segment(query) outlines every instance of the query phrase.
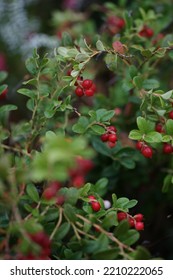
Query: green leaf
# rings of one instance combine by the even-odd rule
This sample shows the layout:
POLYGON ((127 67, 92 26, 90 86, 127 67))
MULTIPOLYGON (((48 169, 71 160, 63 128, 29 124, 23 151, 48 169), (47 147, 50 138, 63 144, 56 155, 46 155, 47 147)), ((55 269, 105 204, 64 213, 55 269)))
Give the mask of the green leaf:
POLYGON ((119 234, 119 240, 123 242, 125 244, 129 246, 133 245, 139 238, 140 236, 139 232, 133 229, 132 229, 128 231, 123 234, 123 232, 120 236, 119 234))
POLYGON ((130 209, 128 208, 133 208, 135 206, 137 206, 135 205, 139 202, 137 200, 133 199, 131 200, 124 205, 123 207, 127 208, 130 209))
POLYGON ((4 71, 0 71, 0 83, 1 83, 7 78, 8 74, 8 73, 4 71))
POLYGON ((163 136, 162 137, 162 142, 170 142, 172 139, 173 138, 169 135, 165 135, 163 136))
POLYGON ((99 40, 96 42, 96 46, 97 50, 101 51, 105 51, 105 48, 102 42, 100 41, 102 40, 99 40))
POLYGON ((68 49, 64 47, 59 47, 58 49, 58 53, 62 56, 65 57, 69 56, 66 54, 68 53, 68 49))
POLYGON ((92 183, 86 183, 83 187, 79 189, 79 193, 81 197, 86 197, 88 194, 90 190, 92 185, 90 184, 92 183))
POLYGON ((141 52, 142 56, 147 57, 148 58, 152 56, 152 52, 148 49, 143 50, 141 52))
POLYGON ((81 53, 80 53, 76 55, 75 60, 75 61, 79 62, 83 62, 87 60, 89 57, 90 56, 86 53, 87 54, 81 53))
POLYGON ((144 134, 149 133, 149 132, 154 130, 154 123, 151 122, 146 120, 146 119, 142 117, 138 117, 137 120, 137 125, 139 129, 141 132, 142 133, 144 134))
POLYGON ((75 222, 76 220, 77 219, 75 213, 76 215, 76 210, 75 209, 72 205, 68 204, 65 203, 64 208, 64 213, 71 222, 75 222))
POLYGON ((141 89, 143 84, 143 78, 141 76, 137 76, 133 78, 133 82, 135 86, 139 89, 141 89))
POLYGON ((166 129, 168 135, 173 136, 173 120, 171 119, 169 119, 167 120, 165 125, 166 129))
POLYGON ((157 80, 153 79, 146 79, 148 80, 144 80, 142 86, 144 89, 148 89, 148 90, 157 88, 161 85, 160 84, 157 80))
POLYGON ((17 110, 17 106, 13 105, 4 105, 0 107, 0 113, 2 113, 3 115, 3 113, 15 110, 17 110))
POLYGON ((116 238, 117 237, 120 239, 121 236, 125 234, 128 230, 129 228, 129 224, 127 220, 122 220, 117 227, 115 231, 116 238))
POLYGON ((30 98, 34 98, 35 96, 35 92, 32 90, 24 88, 20 88, 22 89, 17 90, 17 92, 30 98))
POLYGON ((143 133, 142 135, 141 131, 137 130, 132 130, 129 135, 128 137, 131 139, 136 140, 141 140, 143 133))
POLYGON ((56 235, 55 233, 54 239, 55 241, 59 241, 63 239, 68 233, 70 229, 70 224, 68 222, 64 222, 58 229, 56 235))
POLYGON ((28 184, 26 190, 26 191, 28 195, 34 202, 38 202, 39 200, 39 196, 38 192, 36 188, 33 184, 28 184))
POLYGON ((124 17, 126 24, 127 29, 129 29, 130 30, 133 24, 133 19, 131 13, 129 11, 125 11, 124 13, 124 17))
POLYGON ((83 116, 79 118, 78 123, 74 124, 72 128, 73 132, 81 134, 85 133, 85 132, 87 129, 87 127, 89 123, 88 119, 85 117, 83 116))
POLYGON ((100 140, 101 139, 96 138, 92 140, 92 143, 94 148, 97 152, 106 156, 111 157, 112 153, 111 154, 111 149, 107 147, 107 145, 100 140))
POLYGON ((112 201, 113 207, 115 207, 116 209, 117 197, 115 193, 113 193, 112 196, 112 201))
POLYGON ((133 159, 132 158, 122 157, 120 162, 121 164, 122 165, 127 168, 130 169, 134 169, 136 164, 135 163, 133 159))
POLYGON ((96 115, 97 121, 101 121, 101 119, 105 114, 106 112, 107 114, 107 110, 105 109, 99 109, 96 111, 96 115))
POLYGON ((110 249, 104 250, 95 254, 93 254, 91 258, 95 260, 113 260, 117 259, 117 257, 119 254, 119 249, 117 248, 113 248, 115 249, 110 249))
POLYGON ((1 85, 0 88, 0 96, 4 91, 5 90, 6 90, 8 86, 5 84, 3 85, 1 85))
POLYGON ((125 197, 120 197, 122 198, 117 199, 116 206, 116 208, 124 208, 124 204, 125 206, 129 201, 129 199, 125 197))
POLYGON ((72 46, 73 45, 73 41, 71 35, 67 32, 63 32, 62 35, 62 44, 65 46, 72 46))
POLYGON ((91 126, 91 128, 96 134, 101 135, 104 133, 105 133, 105 128, 99 125, 95 124, 91 126))
POLYGON ((107 188, 106 188, 108 184, 108 179, 106 178, 103 178, 99 179, 96 183, 94 187, 94 191, 100 195, 101 196, 102 196, 107 192, 107 188))
POLYGON ((103 220, 102 224, 103 228, 109 229, 109 228, 113 226, 117 226, 118 225, 117 216, 117 212, 115 211, 112 211, 108 212, 108 213, 103 220))
POLYGON ((144 140, 149 143, 158 143, 162 142, 162 135, 158 132, 156 132, 152 131, 154 132, 150 132, 145 135, 144 136, 144 140))
POLYGON ((164 193, 168 192, 170 188, 172 185, 171 180, 172 182, 172 175, 168 174, 164 179, 162 190, 163 194, 164 193))
POLYGON ((75 205, 78 199, 79 195, 79 190, 77 188, 71 187, 72 188, 67 188, 67 191, 65 195, 65 201, 70 204, 73 205, 75 205))
POLYGON ((137 77, 138 70, 134 65, 131 65, 129 68, 129 73, 132 80, 136 75, 137 77))
POLYGON ((134 260, 147 260, 151 259, 151 256, 147 249, 141 246, 137 246, 137 247, 134 253, 132 253, 134 260))
POLYGON ((38 70, 37 63, 36 65, 36 60, 35 59, 31 57, 32 58, 28 58, 25 63, 26 67, 30 74, 35 75, 37 74, 38 70))
POLYGON ((100 121, 102 121, 103 122, 108 121, 115 115, 115 111, 113 110, 111 110, 106 112, 101 116, 100 121))
POLYGON ((173 91, 173 90, 171 90, 161 95, 161 97, 165 100, 167 100, 171 98, 173 91))

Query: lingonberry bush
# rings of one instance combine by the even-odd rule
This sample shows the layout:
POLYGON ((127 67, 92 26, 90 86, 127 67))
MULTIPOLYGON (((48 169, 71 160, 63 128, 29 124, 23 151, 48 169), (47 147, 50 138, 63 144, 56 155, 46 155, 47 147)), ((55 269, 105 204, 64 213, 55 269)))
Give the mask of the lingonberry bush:
MULTIPOLYGON (((173 182, 172 172, 173 134, 173 121, 171 77, 168 71, 171 67, 173 44, 173 37, 169 32, 161 33, 169 23, 169 19, 154 10, 141 8, 133 14, 108 2, 102 7, 96 5, 92 8, 99 13, 104 12, 105 19, 99 35, 94 32, 82 37, 71 30, 72 37, 68 32, 60 33, 61 45, 55 49, 53 55, 40 53, 33 49, 33 56, 26 60, 27 73, 24 77, 22 86, 17 89, 16 98, 24 98, 26 114, 22 120, 14 121, 20 107, 12 104, 8 104, 8 87, 4 82, 8 75, 4 70, 0 74, 0 102, 3 103, 0 109, 1 132, 0 161, 0 240, 1 258, 8 259, 149 259, 154 257, 143 243, 142 236, 148 222, 140 210, 148 207, 147 203, 136 208, 136 188, 151 180, 160 181, 159 171, 163 171, 162 182, 162 193, 158 189, 159 195, 171 194, 171 189, 173 182), (119 189, 125 183, 129 188, 125 195, 119 189), (149 171, 149 167, 153 172, 152 177, 149 171)), ((154 215, 150 206, 150 216, 154 215)))

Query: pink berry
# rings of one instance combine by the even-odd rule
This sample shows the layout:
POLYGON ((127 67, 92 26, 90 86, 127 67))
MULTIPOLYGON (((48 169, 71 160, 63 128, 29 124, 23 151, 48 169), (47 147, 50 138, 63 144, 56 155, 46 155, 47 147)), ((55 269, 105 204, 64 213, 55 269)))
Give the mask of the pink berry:
POLYGON ((92 80, 88 79, 86 79, 81 83, 83 84, 81 84, 84 89, 90 89, 91 88, 93 84, 92 80))
POLYGON ((144 223, 142 222, 136 222, 135 227, 135 229, 139 231, 144 230, 144 223))
POLYGON ((108 141, 108 145, 110 148, 114 148, 116 146, 116 142, 114 142, 108 141))
POLYGON ((92 195, 89 195, 88 198, 89 198, 89 202, 92 202, 96 200, 96 197, 92 195))
POLYGON ((93 201, 95 202, 91 202, 91 206, 94 212, 98 212, 101 208, 101 206, 99 202, 97 201, 93 201))
POLYGON ((83 89, 81 87, 77 87, 75 90, 75 94, 80 97, 84 95, 83 89))
POLYGON ((110 132, 116 132, 117 131, 116 127, 112 126, 110 126, 106 129, 110 132))
POLYGON ((143 147, 143 149, 141 151, 144 157, 148 158, 152 158, 153 152, 152 148, 148 146, 147 146, 143 147))
POLYGON ((134 218, 136 221, 137 222, 141 222, 143 219, 144 218, 142 214, 140 212, 138 215, 137 213, 134 217, 134 218))

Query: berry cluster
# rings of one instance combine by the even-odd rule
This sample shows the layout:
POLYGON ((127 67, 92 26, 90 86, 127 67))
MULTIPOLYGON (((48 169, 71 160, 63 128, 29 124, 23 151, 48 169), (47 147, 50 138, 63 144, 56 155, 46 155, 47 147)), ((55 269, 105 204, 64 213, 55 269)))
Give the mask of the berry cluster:
POLYGON ((153 29, 152 29, 145 25, 146 26, 143 26, 142 30, 138 33, 141 37, 150 38, 154 35, 153 29))
POLYGON ((49 256, 51 252, 51 242, 48 236, 43 232, 41 231, 33 234, 29 234, 29 238, 30 238, 32 242, 36 243, 40 248, 39 252, 35 253, 37 252, 30 251, 26 254, 28 255, 22 255, 18 256, 18 259, 25 260, 39 260, 37 259, 44 260, 49 259, 49 256))
POLYGON ((143 230, 144 228, 143 218, 144 218, 142 214, 140 214, 140 213, 133 216, 133 217, 127 213, 123 212, 119 212, 118 214, 117 212, 117 218, 119 222, 123 220, 127 220, 130 226, 131 227, 132 227, 139 231, 143 230))
POLYGON ((93 169, 94 166, 92 161, 88 159, 85 159, 80 156, 79 155, 76 159, 76 164, 75 168, 74 168, 69 171, 69 175, 71 179, 70 181, 70 185, 74 186, 74 187, 78 188, 82 187, 85 183, 85 177, 90 170, 93 169))
POLYGON ((97 200, 95 196, 91 195, 88 196, 89 200, 89 204, 90 203, 92 208, 94 212, 98 212, 101 208, 101 206, 99 202, 97 200))
POLYGON ((153 149, 144 142, 142 141, 138 141, 136 144, 136 149, 140 150, 143 156, 147 158, 152 158, 153 153, 153 149))
POLYGON ((110 127, 107 127, 107 132, 101 135, 101 138, 102 142, 107 142, 108 146, 111 148, 115 147, 117 140, 118 140, 116 132, 117 132, 117 131, 116 127, 112 126, 108 126, 110 127))
POLYGON ((75 90, 75 94, 80 97, 84 95, 88 97, 90 97, 94 95, 96 91, 96 86, 92 80, 88 79, 83 80, 83 79, 80 75, 77 79, 76 83, 75 84, 76 88, 75 90))

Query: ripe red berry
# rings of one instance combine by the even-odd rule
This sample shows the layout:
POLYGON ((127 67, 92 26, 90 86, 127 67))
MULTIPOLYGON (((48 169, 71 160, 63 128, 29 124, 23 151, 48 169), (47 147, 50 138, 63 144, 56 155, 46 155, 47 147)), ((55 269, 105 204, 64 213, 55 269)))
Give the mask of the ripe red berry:
POLYGON ((72 185, 77 188, 78 188, 82 187, 85 183, 85 180, 83 175, 76 175, 72 180, 72 185))
POLYGON ((144 223, 142 222, 136 222, 135 227, 136 230, 140 231, 144 229, 144 223))
POLYGON ((110 142, 115 143, 117 141, 117 137, 116 134, 110 134, 108 138, 108 142, 109 140, 110 142))
POLYGON ((160 133, 166 132, 165 131, 161 123, 157 123, 155 127, 155 130, 160 133))
POLYGON ((93 201, 92 203, 91 201, 91 206, 93 210, 93 211, 98 212, 101 208, 101 206, 99 202, 97 201, 93 201))
POLYGON ((117 217, 118 221, 123 221, 121 220, 127 219, 127 213, 123 212, 119 212, 118 214, 117 212, 117 217))
POLYGON ((167 154, 171 154, 173 152, 173 148, 171 144, 165 143, 163 146, 163 153, 167 154))
POLYGON ((152 158, 153 152, 152 148, 148 146, 144 146, 146 147, 143 147, 141 151, 144 157, 148 158, 152 158))
POLYGON ((139 33, 139 35, 143 37, 150 38, 154 35, 153 29, 149 28, 148 26, 144 26, 143 28, 139 33))
POLYGON ((56 198, 56 204, 61 206, 62 205, 63 205, 65 201, 65 197, 61 195, 57 195, 59 196, 56 198))
POLYGON ((92 195, 89 195, 88 198, 89 198, 89 202, 92 202, 96 200, 96 197, 92 195))
POLYGON ((137 150, 141 150, 144 144, 142 141, 138 141, 136 144, 136 148, 137 150))
POLYGON ((125 22, 123 18, 117 17, 117 23, 116 21, 117 28, 118 26, 121 30, 125 25, 125 22))
POLYGON ((169 118, 172 119, 173 119, 173 111, 170 111, 169 114, 169 118))
POLYGON ((135 226, 135 222, 133 218, 131 217, 128 218, 128 222, 130 226, 130 227, 134 227, 135 226))
POLYGON ((89 79, 85 79, 82 83, 83 84, 81 84, 84 89, 90 89, 92 87, 93 83, 93 81, 89 79))
POLYGON ((136 221, 137 222, 141 222, 143 219, 144 218, 142 214, 140 212, 138 215, 137 213, 134 217, 134 218, 136 221))
POLYGON ((101 134, 101 138, 102 142, 107 142, 109 137, 109 135, 110 134, 106 133, 102 135, 101 134))
POLYGON ((43 194, 43 198, 47 200, 49 200, 55 197, 57 190, 53 188, 49 187, 48 188, 44 190, 43 194))
POLYGON ((8 92, 8 91, 7 87, 0 95, 0 100, 4 100, 5 99, 8 92))
POLYGON ((77 87, 75 90, 75 94, 80 97, 84 95, 83 89, 81 87, 77 87))
POLYGON ((96 85, 93 83, 90 89, 95 93, 96 91, 96 85))
POLYGON ((86 89, 84 92, 85 95, 89 97, 94 95, 94 91, 91 89, 86 89))
POLYGON ((154 35, 153 29, 149 28, 147 28, 146 31, 147 37, 150 38, 154 35))

